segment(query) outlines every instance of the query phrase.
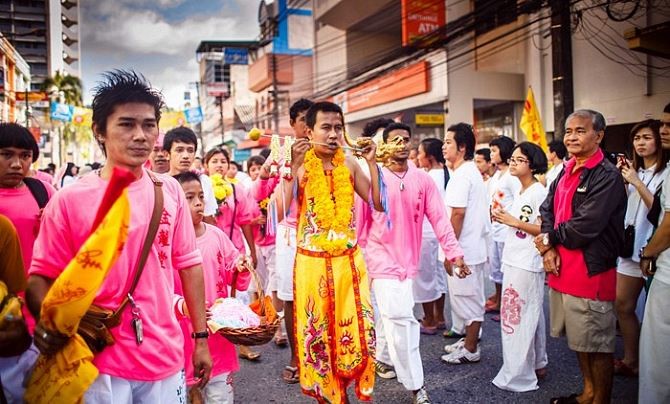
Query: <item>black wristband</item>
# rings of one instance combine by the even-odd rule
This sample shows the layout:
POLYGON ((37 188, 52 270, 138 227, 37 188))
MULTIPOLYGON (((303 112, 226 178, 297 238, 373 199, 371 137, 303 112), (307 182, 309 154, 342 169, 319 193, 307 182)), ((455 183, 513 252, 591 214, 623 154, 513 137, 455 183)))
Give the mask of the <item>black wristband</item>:
POLYGON ((209 332, 207 331, 202 331, 200 332, 195 332, 191 333, 191 337, 194 339, 208 338, 209 334, 209 332))

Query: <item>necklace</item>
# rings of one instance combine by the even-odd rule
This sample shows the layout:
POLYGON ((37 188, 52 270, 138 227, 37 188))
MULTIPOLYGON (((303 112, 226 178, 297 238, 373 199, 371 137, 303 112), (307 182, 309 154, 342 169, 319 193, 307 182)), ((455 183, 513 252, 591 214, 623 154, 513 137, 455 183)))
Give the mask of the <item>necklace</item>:
POLYGON ((389 169, 390 174, 391 173, 400 180, 400 185, 399 187, 400 191, 404 191, 405 188, 404 181, 403 181, 409 170, 408 168, 401 176, 397 174, 393 171, 389 169))

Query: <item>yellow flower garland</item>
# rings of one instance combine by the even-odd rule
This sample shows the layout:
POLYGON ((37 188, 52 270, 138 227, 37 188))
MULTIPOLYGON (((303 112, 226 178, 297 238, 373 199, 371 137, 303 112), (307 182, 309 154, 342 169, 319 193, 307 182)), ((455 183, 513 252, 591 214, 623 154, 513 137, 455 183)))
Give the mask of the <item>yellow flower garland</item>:
POLYGON ((233 194, 232 185, 221 174, 215 173, 210 176, 215 197, 219 205, 225 201, 227 197, 233 194))
POLYGON ((312 243, 317 247, 333 255, 339 255, 347 249, 349 241, 353 236, 353 231, 350 227, 352 216, 352 210, 354 202, 353 191, 353 186, 350 179, 350 173, 345 163, 345 157, 342 149, 338 149, 332 161, 334 168, 332 172, 333 187, 334 191, 331 194, 331 188, 326 178, 322 162, 311 149, 306 153, 304 166, 307 178, 306 187, 307 194, 314 198, 314 212, 320 232, 312 238, 312 243))

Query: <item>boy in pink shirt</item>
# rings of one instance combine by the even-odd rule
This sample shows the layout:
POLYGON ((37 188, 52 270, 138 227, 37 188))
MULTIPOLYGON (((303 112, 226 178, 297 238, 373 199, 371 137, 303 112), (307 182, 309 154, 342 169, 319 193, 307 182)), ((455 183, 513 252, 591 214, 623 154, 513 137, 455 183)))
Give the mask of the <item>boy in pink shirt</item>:
MULTIPOLYGON (((132 314, 128 304, 121 313, 120 324, 110 329, 115 341, 95 356, 94 363, 100 373, 84 395, 87 402, 185 402, 183 336, 172 310, 175 272, 179 275, 195 332, 190 336, 196 340, 193 361, 199 382, 204 386, 209 378, 211 363, 207 341, 203 279, 200 254, 197 248, 189 211, 182 189, 174 179, 160 174, 156 178, 142 168, 158 135, 162 96, 140 76, 133 72, 116 70, 105 74, 106 81, 97 87, 93 103, 93 131, 107 158, 106 164, 98 173, 86 176, 55 195, 45 210, 30 272, 27 301, 32 313, 39 319, 41 304, 54 279, 58 277, 89 235, 96 211, 89 206, 98 206, 114 167, 121 167, 134 173, 137 179, 128 187, 131 215, 126 244, 97 294, 93 303, 101 308, 116 310, 127 295, 136 270, 136 264, 147 234, 157 192, 163 192, 163 208, 157 233, 132 298, 136 304, 132 314), (143 333, 133 327, 139 320, 142 325, 143 333)), ((43 354, 50 355, 61 349, 69 339, 38 323, 34 342, 43 354)))
MULTIPOLYGON (((173 177, 181 184, 189 205, 196 237, 196 244, 203 258, 203 270, 205 281, 205 297, 207 306, 213 304, 216 299, 228 297, 228 290, 232 283, 234 270, 246 271, 245 258, 233 245, 226 235, 218 228, 204 222, 204 194, 197 174, 190 172, 184 172, 173 177)), ((185 339, 185 366, 187 386, 203 397, 206 403, 234 403, 232 373, 239 369, 235 346, 218 333, 209 336, 209 346, 212 359, 211 379, 203 389, 197 388, 190 355, 195 347, 189 336, 194 331, 182 305, 184 304, 182 283, 176 278, 175 286, 176 302, 175 308, 185 339)), ((238 290, 246 290, 250 280, 249 271, 239 275, 235 285, 238 290)))
POLYGON ((413 391, 415 403, 430 403, 424 384, 424 376, 419 348, 420 326, 413 313, 414 301, 412 282, 418 271, 417 267, 420 256, 424 216, 428 218, 447 258, 463 271, 457 273, 462 277, 468 272, 462 253, 436 185, 427 173, 408 163, 411 130, 406 124, 392 123, 386 127, 383 133, 384 143, 401 138, 404 146, 392 154, 386 167, 382 168, 383 180, 387 189, 388 213, 373 211, 370 230, 367 241, 366 256, 371 285, 377 305, 375 316, 375 329, 378 336, 377 353, 377 370, 381 373, 388 371, 389 365, 393 365, 399 382, 408 390, 413 391), (388 346, 380 346, 379 341, 385 341, 388 346))

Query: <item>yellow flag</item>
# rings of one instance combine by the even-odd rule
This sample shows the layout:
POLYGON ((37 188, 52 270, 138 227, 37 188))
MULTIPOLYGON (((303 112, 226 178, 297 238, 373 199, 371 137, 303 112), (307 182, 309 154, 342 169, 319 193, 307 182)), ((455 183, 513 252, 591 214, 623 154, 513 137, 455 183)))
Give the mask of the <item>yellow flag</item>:
POLYGON ((25 402, 30 403, 78 403, 83 401, 83 396, 85 392, 98 375, 98 371, 92 362, 94 356, 81 336, 76 333, 79 323, 93 301, 109 270, 114 264, 126 241, 130 216, 130 207, 126 188, 114 203, 97 228, 89 237, 53 284, 42 303, 42 321, 46 327, 72 337, 63 349, 51 357, 39 356, 25 393, 25 402))
POLYGON ((529 87, 524 106, 524 110, 520 122, 520 128, 524 133, 529 141, 538 145, 546 152, 548 151, 546 136, 534 97, 533 92, 531 87, 529 87))

